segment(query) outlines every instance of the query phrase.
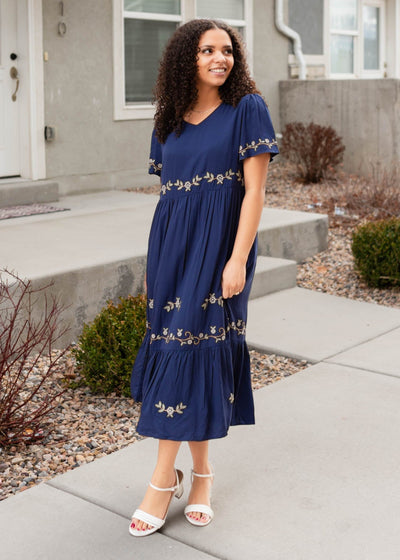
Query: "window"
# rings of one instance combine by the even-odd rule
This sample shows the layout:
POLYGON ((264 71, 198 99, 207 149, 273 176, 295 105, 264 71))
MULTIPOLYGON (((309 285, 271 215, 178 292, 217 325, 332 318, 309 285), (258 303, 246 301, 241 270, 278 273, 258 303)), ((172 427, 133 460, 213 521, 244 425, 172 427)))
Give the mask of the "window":
POLYGON ((214 0, 197 0, 196 5, 196 16, 201 17, 218 19, 222 19, 234 27, 242 28, 245 25, 244 16, 245 9, 243 0, 221 0, 217 2, 214 0))
MULTIPOLYGON (((196 17, 210 18, 223 20, 242 35, 248 46, 250 43, 250 39, 251 33, 250 26, 245 22, 249 20, 250 3, 243 0, 220 0, 217 2, 214 0, 196 0, 196 17)), ((249 62, 251 67, 251 59, 249 62)))
POLYGON ((114 32, 114 118, 118 120, 134 118, 144 119, 153 117, 154 108, 151 104, 153 87, 156 79, 160 57, 169 38, 178 26, 192 17, 206 17, 224 20, 244 35, 249 46, 250 40, 251 0, 222 0, 218 2, 214 0, 113 0, 114 32))
POLYGON ((380 9, 378 6, 370 5, 363 5, 363 46, 364 50, 363 65, 363 70, 379 70, 380 66, 380 9))
POLYGON ((385 0, 330 0, 330 74, 334 77, 384 77, 384 18, 385 0))
POLYGON ((152 90, 157 74, 158 64, 161 54, 168 39, 175 30, 181 19, 180 0, 124 0, 124 65, 125 87, 125 103, 148 102, 152 97, 152 90))

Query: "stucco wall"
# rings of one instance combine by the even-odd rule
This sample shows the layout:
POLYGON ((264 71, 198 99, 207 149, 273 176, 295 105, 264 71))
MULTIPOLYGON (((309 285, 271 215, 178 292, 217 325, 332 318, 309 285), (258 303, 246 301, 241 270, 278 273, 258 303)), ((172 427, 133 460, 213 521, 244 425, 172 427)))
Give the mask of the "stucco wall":
POLYGON ((400 162, 400 80, 391 79, 379 80, 332 80, 310 81, 284 81, 280 83, 281 104, 280 111, 282 129, 288 122, 299 121, 307 123, 312 121, 321 125, 331 125, 342 138, 345 146, 344 166, 349 172, 368 174, 371 170, 371 164, 376 165, 389 166, 394 162, 400 162))
POLYGON ((64 21, 68 27, 64 37, 58 36, 57 25, 60 20, 59 3, 52 0, 43 0, 43 49, 48 52, 49 60, 44 63, 45 103, 45 124, 56 127, 56 140, 46 143, 46 169, 48 178, 57 178, 61 192, 80 192, 154 183, 154 177, 147 176, 147 164, 152 121, 148 120, 113 121, 112 0, 69 0, 64 3, 64 21))
POLYGON ((313 55, 323 54, 323 18, 324 0, 289 0, 289 26, 299 33, 301 38, 303 53, 313 55))
POLYGON ((270 110, 273 123, 276 131, 280 131, 280 120, 279 81, 288 79, 288 56, 290 41, 275 28, 275 4, 274 0, 254 0, 254 23, 253 27, 254 41, 253 73, 258 87, 264 96, 268 104, 270 110))
MULTIPOLYGON (((69 0, 64 3, 64 18, 60 17, 60 3, 53 0, 43 0, 43 50, 48 53, 48 61, 44 63, 45 124, 56 128, 56 140, 46 143, 46 177, 58 180, 61 194, 156 184, 158 177, 146 175, 152 120, 135 120, 113 121, 113 53, 112 0, 69 0), (57 26, 61 18, 66 23, 67 31, 63 38, 57 33, 57 26)), ((275 127, 279 131, 279 80, 287 78, 288 40, 277 31, 274 24, 274 0, 254 0, 254 76, 269 105, 275 127)))

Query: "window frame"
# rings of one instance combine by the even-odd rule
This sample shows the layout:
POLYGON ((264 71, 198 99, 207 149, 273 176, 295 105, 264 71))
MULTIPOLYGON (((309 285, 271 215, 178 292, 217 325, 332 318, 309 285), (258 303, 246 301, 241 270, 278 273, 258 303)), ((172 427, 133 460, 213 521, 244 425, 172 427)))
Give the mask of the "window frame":
MULTIPOLYGON (((380 8, 379 31, 379 61, 380 65, 379 69, 368 70, 364 69, 364 37, 362 36, 360 43, 360 49, 361 53, 360 60, 360 72, 362 77, 371 78, 381 78, 385 77, 385 48, 386 36, 385 32, 386 12, 386 4, 384 0, 363 0, 361 10, 366 6, 370 6, 380 8)), ((363 26, 363 21, 361 21, 361 26, 363 26)))
MULTIPOLYGON (((131 120, 150 119, 154 118, 155 108, 150 101, 132 104, 127 104, 125 100, 125 75, 124 22, 125 17, 134 19, 175 22, 180 25, 196 16, 196 0, 181 0, 181 13, 176 15, 152 13, 148 12, 125 12, 124 7, 124 0, 113 0, 113 114, 114 120, 131 120)), ((251 72, 253 65, 253 0, 244 0, 244 20, 224 19, 227 24, 237 27, 243 27, 247 50, 249 67, 251 72)))
POLYGON ((330 8, 331 4, 330 0, 325 0, 325 18, 326 38, 325 45, 327 74, 330 79, 376 79, 385 77, 385 55, 386 35, 386 12, 387 4, 386 0, 357 0, 357 28, 354 30, 342 30, 331 28, 330 23, 330 8), (379 50, 380 68, 376 70, 364 70, 364 47, 363 24, 363 6, 372 6, 380 8, 379 35, 379 50), (331 35, 353 36, 353 73, 333 73, 331 69, 331 35))

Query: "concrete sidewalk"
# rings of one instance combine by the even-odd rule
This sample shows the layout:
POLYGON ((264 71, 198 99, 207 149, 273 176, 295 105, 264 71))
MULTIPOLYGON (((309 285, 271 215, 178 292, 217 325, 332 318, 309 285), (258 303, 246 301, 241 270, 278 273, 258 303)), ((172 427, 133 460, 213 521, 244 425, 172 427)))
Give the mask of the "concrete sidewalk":
POLYGON ((212 502, 216 517, 207 528, 193 528, 182 516, 189 489, 190 458, 186 444, 182 446, 176 465, 185 471, 186 490, 182 500, 173 500, 166 524, 160 532, 142 539, 131 537, 128 532, 130 516, 141 500, 155 460, 156 440, 146 439, 0 502, 1 557, 7 560, 68 560, 75 558, 103 560, 149 559, 200 560, 213 559, 244 560, 398 560, 400 552, 400 445, 400 311, 295 288, 253 300, 250 304, 248 342, 250 346, 307 359, 316 363, 305 370, 255 392, 256 426, 232 427, 229 437, 211 442, 211 457, 216 473, 212 502))

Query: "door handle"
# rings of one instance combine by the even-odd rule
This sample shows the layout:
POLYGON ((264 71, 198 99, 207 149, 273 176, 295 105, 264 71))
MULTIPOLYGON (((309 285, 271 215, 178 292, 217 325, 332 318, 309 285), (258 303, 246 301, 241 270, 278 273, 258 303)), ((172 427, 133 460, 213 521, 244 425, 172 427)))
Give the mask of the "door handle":
POLYGON ((17 98, 17 95, 16 95, 19 88, 19 76, 18 71, 16 67, 11 67, 10 70, 10 75, 12 79, 16 80, 16 88, 13 94, 12 95, 12 101, 14 101, 15 102, 17 98))

